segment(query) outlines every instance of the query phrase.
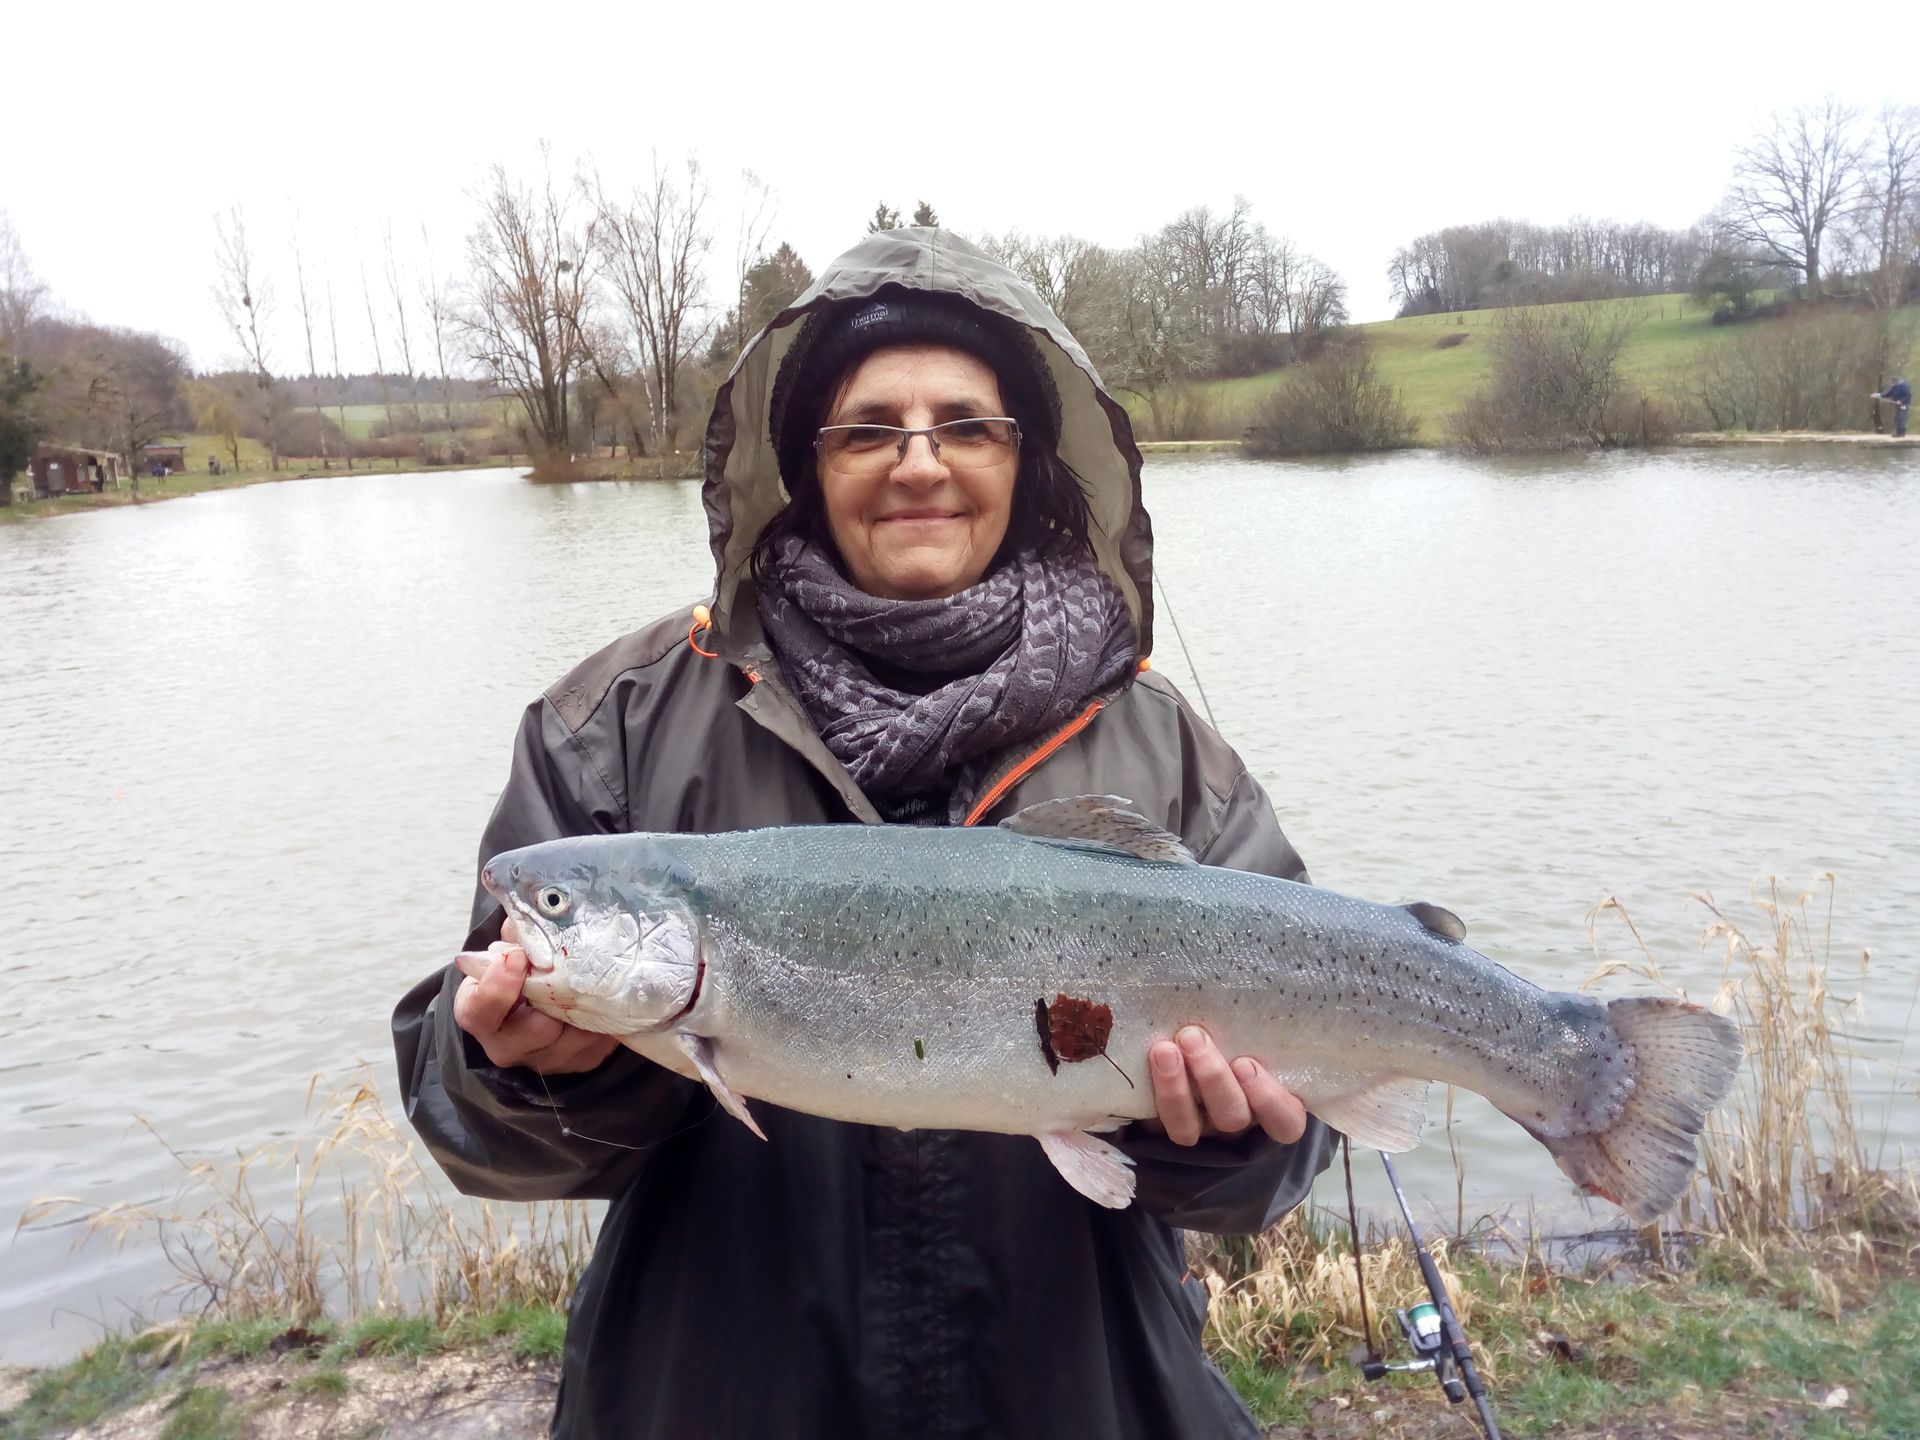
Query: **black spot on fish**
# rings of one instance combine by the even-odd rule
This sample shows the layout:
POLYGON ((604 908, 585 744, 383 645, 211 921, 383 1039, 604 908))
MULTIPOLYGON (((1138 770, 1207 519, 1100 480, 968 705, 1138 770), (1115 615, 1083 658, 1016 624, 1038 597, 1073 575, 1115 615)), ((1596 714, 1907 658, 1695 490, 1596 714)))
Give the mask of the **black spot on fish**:
POLYGON ((1048 1008, 1044 996, 1035 1000, 1035 1022, 1043 1055, 1049 1067, 1051 1073, 1057 1074, 1059 1067, 1059 1057, 1052 1043, 1052 1031, 1048 1008))

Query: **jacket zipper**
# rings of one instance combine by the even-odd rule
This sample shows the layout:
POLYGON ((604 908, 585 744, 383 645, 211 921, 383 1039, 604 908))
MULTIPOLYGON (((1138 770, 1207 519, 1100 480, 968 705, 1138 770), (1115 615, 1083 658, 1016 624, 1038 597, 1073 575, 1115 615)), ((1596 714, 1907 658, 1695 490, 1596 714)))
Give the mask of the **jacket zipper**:
POLYGON ((997 781, 977 802, 964 821, 964 826, 973 826, 1016 784, 1069 740, 1082 731, 1105 705, 1105 700, 1095 699, 1077 716, 1042 745, 1028 755, 997 781))

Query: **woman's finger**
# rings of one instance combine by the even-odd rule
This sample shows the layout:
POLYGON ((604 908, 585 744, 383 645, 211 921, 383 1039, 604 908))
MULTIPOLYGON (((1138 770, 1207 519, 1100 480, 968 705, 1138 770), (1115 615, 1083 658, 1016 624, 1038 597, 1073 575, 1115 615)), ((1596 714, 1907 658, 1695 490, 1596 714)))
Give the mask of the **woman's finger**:
POLYGON ((1225 1136, 1237 1135, 1252 1125, 1253 1117, 1246 1094, 1226 1058, 1207 1032, 1196 1026, 1187 1026, 1177 1033, 1176 1039, 1183 1053, 1187 1072, 1199 1102, 1214 1130, 1225 1136))
POLYGON ((1169 1138, 1182 1145, 1193 1145, 1200 1138, 1204 1124, 1190 1083, 1186 1064, 1181 1048, 1172 1041, 1162 1040, 1150 1046, 1149 1061, 1158 1117, 1169 1138))
POLYGON ((1251 1110, 1252 1119, 1273 1139, 1285 1145, 1301 1140, 1306 1127, 1307 1116, 1303 1103, 1255 1059, 1244 1056, 1235 1060, 1232 1067, 1251 1110))
POLYGON ((460 1027, 483 1043, 501 1027, 519 1001, 528 969, 525 953, 514 948, 494 953, 496 957, 480 977, 464 980, 455 998, 455 1018, 460 1027))

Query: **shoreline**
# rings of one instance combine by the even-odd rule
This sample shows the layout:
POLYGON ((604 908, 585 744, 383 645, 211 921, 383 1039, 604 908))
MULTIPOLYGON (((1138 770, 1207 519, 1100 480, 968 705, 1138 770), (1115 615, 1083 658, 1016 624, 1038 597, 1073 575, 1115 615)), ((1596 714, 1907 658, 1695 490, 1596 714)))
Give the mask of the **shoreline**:
POLYGON ((363 464, 350 470, 340 464, 326 469, 311 461, 274 470, 250 470, 213 475, 202 472, 190 472, 161 479, 143 478, 135 491, 129 482, 117 490, 69 493, 0 506, 0 526, 97 510, 152 504, 261 484, 345 476, 381 475, 392 476, 487 468, 525 468, 525 457, 507 459, 497 458, 479 463, 404 464, 390 468, 363 464))
POLYGON ((1676 436, 1673 445, 1686 448, 1706 448, 1722 446, 1804 444, 1839 445, 1903 449, 1920 446, 1920 435, 1912 434, 1898 438, 1882 433, 1795 431, 1741 432, 1692 432, 1676 436))
MULTIPOLYGON (((506 468, 531 471, 530 458, 517 456, 474 463, 408 464, 387 469, 374 466, 318 468, 309 463, 276 471, 248 471, 215 476, 195 473, 141 481, 138 491, 131 489, 68 494, 0 506, 0 526, 96 510, 150 504, 261 484, 349 475, 404 475, 475 469, 506 468)), ((1920 448, 1920 433, 1898 438, 1884 434, 1845 432, 1788 431, 1780 432, 1688 432, 1647 450, 1809 445, 1894 449, 1920 448)), ((676 452, 675 456, 604 462, 583 462, 575 473, 544 480, 528 473, 529 483, 554 484, 701 478, 699 452, 676 452)), ((1164 455, 1245 454, 1247 444, 1240 438, 1135 442, 1142 457, 1164 455)), ((1356 458, 1353 453, 1275 457, 1291 461, 1356 458)), ((1445 452, 1449 447, 1427 445, 1407 449, 1445 452)))
MULTIPOLYGON (((1838 1422, 1832 1433, 1906 1434, 1920 1407, 1906 1383, 1920 1361, 1920 1289, 1909 1261, 1870 1276, 1841 1262, 1837 1247, 1771 1247, 1763 1254, 1712 1246, 1684 1267, 1661 1256, 1572 1274, 1531 1259, 1499 1266, 1444 1244, 1436 1252, 1503 1427, 1515 1435, 1672 1436, 1676 1420, 1693 1440, 1722 1440, 1838 1422)), ((317 1440, 339 1434, 532 1440, 545 1435, 558 1387, 565 1314, 555 1304, 509 1304, 439 1322, 423 1311, 383 1311, 351 1323, 277 1315, 150 1324, 108 1336, 64 1367, 0 1367, 0 1434, 11 1440, 240 1440, 317 1440)), ((1279 1324, 1261 1282, 1274 1260, 1240 1274, 1223 1273, 1218 1249, 1194 1261, 1212 1299, 1205 1346, 1273 1438, 1300 1435, 1431 1440, 1460 1435, 1460 1421, 1429 1376, 1411 1373, 1368 1382, 1337 1278, 1328 1272, 1288 1323, 1279 1324)), ((1412 1303, 1406 1247, 1374 1238, 1365 1248, 1382 1262, 1376 1306, 1412 1303)), ((1324 1235, 1309 1243, 1350 1276, 1352 1257, 1324 1235)), ((1386 1359, 1408 1359, 1397 1333, 1387 1344, 1386 1359)))

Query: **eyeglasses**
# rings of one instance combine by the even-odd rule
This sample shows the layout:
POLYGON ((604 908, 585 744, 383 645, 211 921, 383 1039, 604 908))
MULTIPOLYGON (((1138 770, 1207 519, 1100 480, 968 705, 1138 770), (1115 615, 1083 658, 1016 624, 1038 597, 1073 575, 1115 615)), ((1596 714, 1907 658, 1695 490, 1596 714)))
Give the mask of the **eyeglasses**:
POLYGON ((864 475, 892 468, 905 458, 910 441, 919 434, 927 437, 934 458, 954 468, 979 469, 1004 461, 1016 452, 1022 435, 1017 422, 1009 417, 972 417, 916 429, 879 424, 826 425, 817 432, 816 449, 829 468, 841 474, 864 475))

